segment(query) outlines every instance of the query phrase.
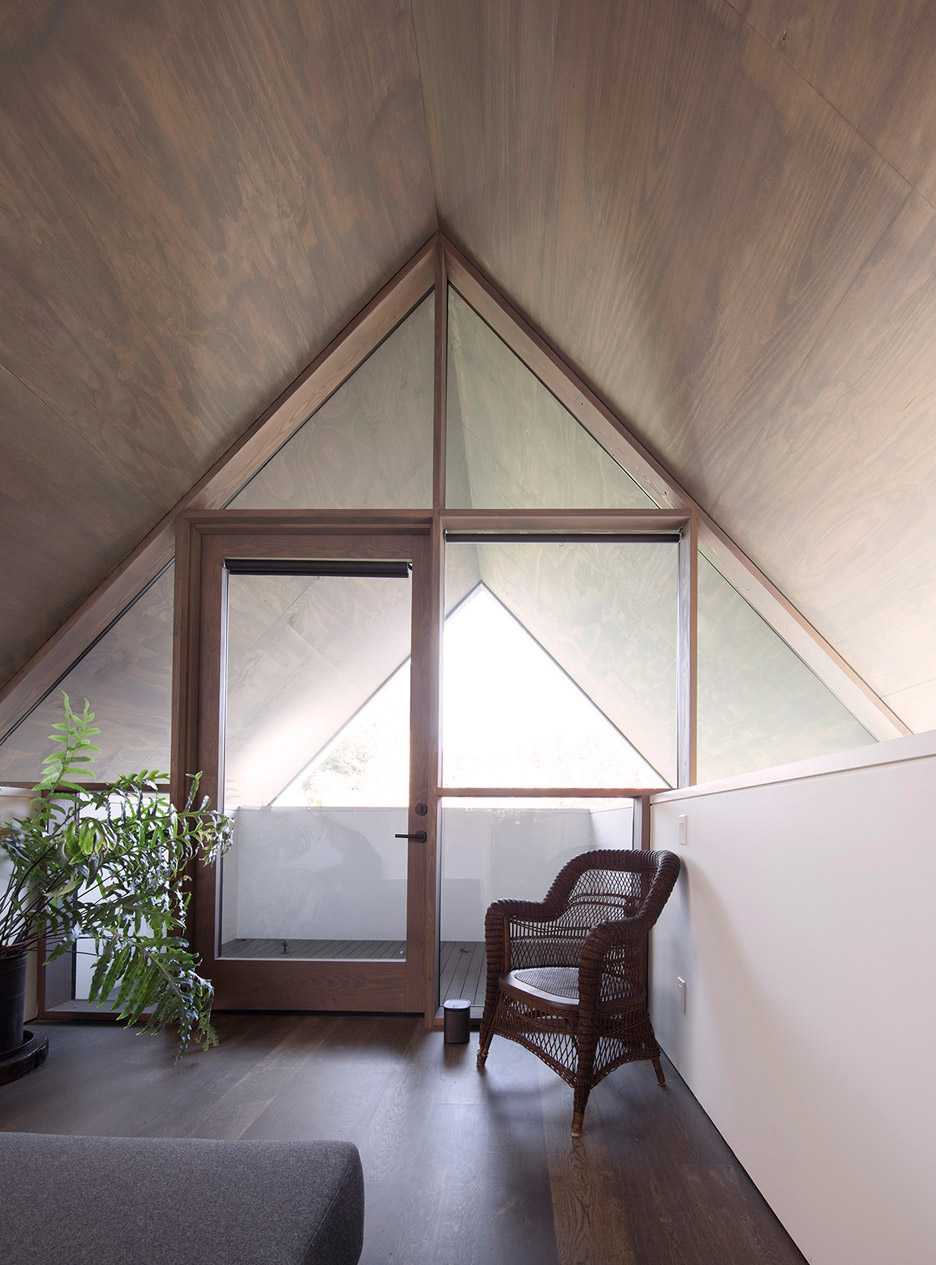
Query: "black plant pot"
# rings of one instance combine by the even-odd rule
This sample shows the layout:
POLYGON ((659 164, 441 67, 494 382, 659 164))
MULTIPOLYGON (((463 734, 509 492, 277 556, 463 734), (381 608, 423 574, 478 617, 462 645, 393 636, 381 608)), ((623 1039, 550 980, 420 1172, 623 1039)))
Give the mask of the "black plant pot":
POLYGON ((24 1040, 24 1020, 28 951, 0 955, 0 1061, 6 1053, 19 1048, 24 1040))

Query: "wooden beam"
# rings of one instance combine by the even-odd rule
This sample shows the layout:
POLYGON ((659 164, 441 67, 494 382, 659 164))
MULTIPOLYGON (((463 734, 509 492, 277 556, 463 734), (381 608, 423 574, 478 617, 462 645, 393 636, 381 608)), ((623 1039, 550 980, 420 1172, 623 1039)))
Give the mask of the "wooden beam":
POLYGON ((651 850, 651 829, 650 794, 647 793, 634 798, 633 813, 632 846, 634 850, 651 850))
POLYGON ((446 471, 446 427, 448 340, 448 287, 445 254, 439 241, 436 252, 435 267, 434 356, 434 414, 433 437, 433 507, 435 511, 443 510, 445 503, 446 471))
POLYGON ((498 335, 658 506, 691 510, 696 515, 699 545, 703 553, 874 737, 881 740, 906 735, 911 731, 886 704, 679 484, 669 471, 532 325, 452 243, 442 237, 449 281, 498 335))
POLYGON ((619 788, 597 787, 439 787, 439 797, 480 798, 576 798, 582 799, 601 798, 612 798, 635 799, 664 793, 659 788, 645 787, 627 787, 619 788))
POLYGON ((422 995, 419 1000, 427 1027, 433 1025, 440 994, 439 970, 441 866, 441 804, 438 793, 441 776, 441 713, 442 637, 445 614, 444 535, 441 517, 446 497, 446 469, 448 333, 448 285, 445 255, 440 236, 437 240, 435 283, 433 470, 433 508, 429 564, 431 618, 429 622, 426 666, 428 681, 426 708, 422 721, 427 757, 431 766, 426 819, 428 836, 425 859, 424 940, 428 946, 423 965, 422 995))
POLYGON ((448 532, 489 532, 493 535, 499 532, 514 531, 556 531, 608 533, 679 533, 689 521, 689 511, 663 511, 654 509, 607 511, 589 511, 580 509, 543 511, 537 509, 515 510, 455 510, 442 513, 442 526, 448 532))
POLYGON ((394 329, 434 286, 438 241, 434 236, 382 289, 216 463, 0 692, 0 736, 4 735, 59 681, 85 649, 115 620, 134 597, 167 565, 174 555, 176 520, 183 511, 220 509, 394 329))
POLYGON ((681 786, 694 785, 697 779, 698 585, 698 539, 695 516, 693 514, 680 539, 678 554, 678 629, 677 652, 677 784, 681 786))

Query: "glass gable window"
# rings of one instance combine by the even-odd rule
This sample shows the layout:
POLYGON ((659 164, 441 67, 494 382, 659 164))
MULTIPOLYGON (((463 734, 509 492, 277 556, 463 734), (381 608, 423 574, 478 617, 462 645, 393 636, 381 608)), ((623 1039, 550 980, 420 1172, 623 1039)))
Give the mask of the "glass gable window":
POLYGON ((875 739, 703 555, 699 555, 698 755, 698 781, 707 781, 766 768, 872 743, 875 739))
POLYGON ((589 508, 596 509, 653 508, 653 502, 583 426, 569 413, 455 290, 450 288, 447 396, 446 500, 449 508, 589 508))
POLYGON ((94 780, 109 781, 122 774, 147 769, 168 773, 170 756, 171 685, 173 622, 173 568, 171 564, 136 600, 70 670, 57 687, 0 743, 0 780, 37 782, 42 774, 42 762, 51 749, 48 738, 54 724, 63 719, 61 692, 65 691, 79 710, 85 697, 90 701, 100 733, 95 740, 102 752, 94 761, 94 780))
POLYGON ((448 541, 446 552, 446 599, 448 608, 443 655, 443 779, 446 786, 658 786, 675 783, 676 741, 676 638, 677 552, 675 544, 594 539, 541 542, 532 537, 524 541, 448 541))
POLYGON ((229 503, 233 509, 315 508, 382 509, 427 507, 432 504, 433 352, 434 295, 429 295, 321 406, 229 503))

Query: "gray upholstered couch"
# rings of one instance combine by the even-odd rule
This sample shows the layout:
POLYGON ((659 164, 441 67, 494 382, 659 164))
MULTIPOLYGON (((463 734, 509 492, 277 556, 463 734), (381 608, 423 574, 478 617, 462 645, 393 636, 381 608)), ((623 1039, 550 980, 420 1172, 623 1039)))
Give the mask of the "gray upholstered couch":
POLYGON ((363 1230, 363 1182, 359 1154, 352 1144, 341 1142, 293 1142, 102 1138, 0 1132, 0 1260, 18 1265, 86 1265, 352 1265, 360 1259, 363 1230))

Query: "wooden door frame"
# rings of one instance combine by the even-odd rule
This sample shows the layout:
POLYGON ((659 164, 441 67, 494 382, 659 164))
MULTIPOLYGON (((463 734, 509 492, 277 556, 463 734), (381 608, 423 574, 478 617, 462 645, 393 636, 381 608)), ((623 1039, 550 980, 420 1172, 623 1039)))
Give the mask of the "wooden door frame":
MULTIPOLYGON (((354 964, 329 966, 337 987, 368 974, 357 990, 357 1005, 343 999, 342 1009, 422 1011, 429 1026, 438 1026, 438 960, 440 810, 444 798, 458 791, 440 786, 440 686, 441 638, 444 610, 444 545, 446 532, 487 531, 493 534, 510 530, 536 534, 547 529, 601 534, 680 530, 680 657, 684 687, 695 656, 685 654, 694 637, 694 603, 687 600, 691 587, 688 560, 694 549, 693 515, 685 510, 561 511, 447 511, 436 508, 430 511, 189 511, 177 523, 176 552, 171 795, 175 803, 185 802, 188 771, 204 768, 203 790, 217 803, 219 725, 214 721, 214 746, 207 744, 200 717, 218 714, 217 694, 206 687, 212 671, 219 674, 220 610, 202 638, 202 621, 211 574, 220 572, 219 538, 239 538, 239 557, 297 556, 298 541, 320 543, 335 536, 383 540, 390 551, 404 539, 421 541, 426 583, 413 589, 413 647, 422 646, 425 670, 412 673, 413 744, 411 752, 410 831, 426 830, 427 842, 410 851, 407 896, 408 962, 378 964, 369 974, 354 964), (426 816, 416 817, 412 811, 417 803, 427 804, 426 816)), ((262 999, 265 1008, 304 1008, 295 983, 308 962, 277 963, 283 975, 282 1001, 272 1001, 262 964, 214 957, 215 899, 204 899, 202 882, 192 899, 191 928, 193 942, 214 982, 219 1009, 249 1007, 262 999), (246 983, 241 990, 231 990, 225 976, 234 961, 246 983)), ((468 788, 472 797, 571 794, 573 789, 468 788)), ((689 708, 682 710, 680 751, 692 747, 689 708)), ((647 788, 617 788, 613 794, 638 800, 650 793, 647 788)), ((635 825, 635 846, 648 846, 642 832, 638 843, 635 825)), ((593 793, 578 787, 578 795, 593 793)))
POLYGON ((275 977, 269 961, 222 958, 216 955, 217 870, 195 875, 190 915, 192 942, 215 986, 217 1008, 310 1009, 305 991, 312 980, 323 1001, 322 1009, 425 1012, 434 975, 431 932, 435 919, 438 718, 429 666, 438 633, 433 614, 433 587, 430 560, 432 513, 321 513, 266 511, 191 512, 180 517, 177 532, 173 692, 173 738, 171 792, 174 803, 184 802, 189 772, 203 770, 202 789, 214 805, 220 800, 223 651, 223 566, 224 558, 347 557, 349 540, 361 546, 354 556, 413 560, 411 742, 408 831, 428 833, 425 844, 409 843, 407 871, 407 956, 405 961, 323 962, 295 959, 275 962, 275 977), (428 805, 424 817, 413 813, 417 802, 428 805))

